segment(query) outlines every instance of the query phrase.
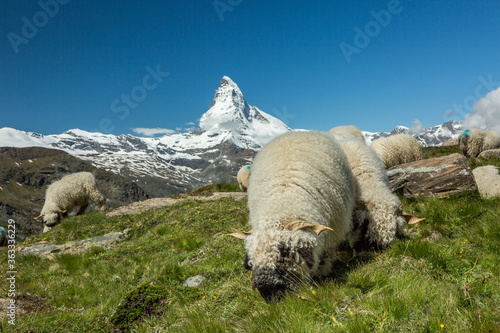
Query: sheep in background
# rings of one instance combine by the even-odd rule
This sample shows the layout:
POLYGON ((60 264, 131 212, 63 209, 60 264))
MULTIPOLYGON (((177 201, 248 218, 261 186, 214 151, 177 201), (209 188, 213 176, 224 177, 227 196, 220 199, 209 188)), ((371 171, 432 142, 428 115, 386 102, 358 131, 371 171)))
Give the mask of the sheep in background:
MULTIPOLYGON (((384 165, 377 154, 368 146, 363 141, 355 140, 338 140, 339 144, 344 151, 348 160, 353 174, 356 187, 356 193, 354 223, 356 227, 361 226, 366 218, 368 221, 368 229, 366 237, 371 241, 382 247, 386 246, 395 239, 396 234, 404 232, 406 224, 405 220, 400 209, 401 203, 399 199, 390 189, 387 173, 384 165)), ((351 243, 358 240, 351 238, 351 243)), ((358 235, 363 237, 366 235, 358 235)))
POLYGON ((360 129, 355 126, 351 125, 345 125, 343 126, 338 126, 331 129, 330 129, 329 133, 334 136, 334 138, 338 140, 347 139, 358 139, 366 143, 365 139, 360 129))
POLYGON ((327 134, 314 131, 306 132, 289 132, 274 139, 260 150, 254 160, 248 190, 249 223, 252 228, 251 233, 239 233, 231 235, 245 239, 246 252, 245 267, 253 270, 252 282, 266 301, 281 298, 286 290, 293 288, 294 282, 307 280, 315 276, 323 276, 330 272, 336 249, 352 229, 352 215, 355 195, 353 176, 345 154, 337 143, 327 134))
POLYGON ((372 142, 371 147, 380 157, 386 168, 405 163, 407 163, 419 160, 423 158, 422 149, 418 141, 412 136, 408 134, 396 134, 388 137, 384 137, 377 139, 372 142))
POLYGON ((500 197, 500 176, 499 171, 496 167, 491 165, 486 165, 488 166, 476 167, 472 172, 478 187, 479 192, 482 197, 492 198, 493 197, 500 197))
POLYGON ((237 179, 240 189, 244 192, 246 192, 248 187, 250 174, 251 174, 251 165, 246 165, 242 167, 241 167, 237 175, 237 179))
POLYGON ((459 145, 462 152, 465 157, 477 157, 482 151, 491 149, 500 148, 500 134, 495 131, 489 131, 477 128, 473 128, 467 129, 459 136, 459 145))
POLYGON ((48 186, 45 197, 45 203, 40 214, 37 218, 43 217, 45 225, 44 232, 48 231, 52 227, 60 222, 65 213, 70 211, 79 206, 78 214, 83 214, 90 201, 100 205, 100 211, 106 211, 105 199, 98 190, 95 178, 90 172, 80 172, 68 175, 48 186))

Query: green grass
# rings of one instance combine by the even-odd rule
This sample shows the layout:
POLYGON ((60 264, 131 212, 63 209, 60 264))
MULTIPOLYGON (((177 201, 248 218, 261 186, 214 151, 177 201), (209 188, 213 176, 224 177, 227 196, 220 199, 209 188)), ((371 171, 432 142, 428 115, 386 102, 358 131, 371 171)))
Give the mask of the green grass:
POLYGON ((461 154, 461 152, 458 145, 453 145, 455 146, 435 147, 426 147, 422 149, 424 159, 439 157, 449 155, 454 153, 458 153, 461 154))
MULTIPOLYGON (((52 260, 16 255, 18 273, 16 287, 19 294, 29 293, 39 298, 45 310, 18 316, 14 330, 5 319, 0 321, 0 332, 109 332, 119 328, 136 332, 431 332, 500 332, 500 200, 482 200, 475 191, 447 199, 402 199, 405 210, 428 219, 409 229, 408 235, 385 250, 360 253, 358 257, 337 265, 335 277, 303 286, 288 295, 279 304, 267 304, 251 286, 251 274, 242 267, 244 253, 243 242, 225 235, 234 231, 248 230, 246 200, 223 199, 215 201, 186 201, 172 207, 148 211, 137 215, 106 218, 101 212, 69 218, 49 233, 31 237, 26 241, 30 243, 42 240, 61 243, 129 229, 130 237, 112 249, 92 248, 89 252, 79 255, 59 255, 52 260), (197 288, 182 287, 187 277, 202 274, 207 280, 197 288), (112 318, 122 299, 127 300, 112 318), (429 241, 431 235, 442 235, 429 241)), ((5 249, 0 249, 0 276, 7 270, 5 249)), ((8 288, 5 278, 0 281, 0 294, 6 297, 8 288)))

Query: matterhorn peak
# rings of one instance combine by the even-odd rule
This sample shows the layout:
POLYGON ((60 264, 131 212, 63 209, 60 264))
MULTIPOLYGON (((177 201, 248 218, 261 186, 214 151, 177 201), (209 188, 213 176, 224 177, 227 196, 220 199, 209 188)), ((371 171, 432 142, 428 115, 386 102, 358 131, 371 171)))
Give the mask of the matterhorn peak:
POLYGON ((250 106, 245 100, 243 94, 235 82, 231 80, 228 76, 223 76, 208 110, 200 119, 199 127, 204 132, 209 132, 209 134, 219 134, 226 133, 236 145, 252 149, 258 149, 264 144, 275 136, 291 130, 285 124, 278 119, 270 115, 263 112, 254 106, 250 106))

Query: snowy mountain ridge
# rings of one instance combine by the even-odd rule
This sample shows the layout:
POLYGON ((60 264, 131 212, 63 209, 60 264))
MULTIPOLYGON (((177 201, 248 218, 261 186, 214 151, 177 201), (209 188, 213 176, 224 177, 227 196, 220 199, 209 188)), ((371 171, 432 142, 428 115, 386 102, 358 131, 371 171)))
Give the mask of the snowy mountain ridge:
POLYGON ((123 175, 147 187, 148 178, 161 178, 169 182, 168 189, 161 194, 169 194, 183 192, 209 183, 223 180, 228 181, 233 179, 239 167, 252 159, 256 151, 273 138, 292 129, 278 119, 247 103, 240 89, 229 77, 225 76, 221 81, 208 111, 201 117, 198 130, 194 132, 170 134, 157 138, 146 138, 129 135, 112 135, 73 129, 57 135, 45 135, 8 128, 0 128, 0 146, 21 148, 26 147, 42 147, 62 150, 72 155, 91 162, 94 166, 123 175))
MULTIPOLYGON (((163 195, 184 192, 212 182, 232 181, 241 165, 250 163, 256 152, 274 137, 292 130, 280 120, 247 103, 239 87, 229 77, 223 76, 208 110, 204 113, 199 122, 199 129, 193 132, 169 134, 155 138, 138 137, 130 135, 116 135, 72 129, 61 134, 45 135, 8 128, 0 128, 0 147, 42 147, 62 150, 81 159, 89 161, 95 166, 127 177, 155 195, 163 195), (150 189, 155 179, 161 179, 161 188, 150 189)), ((441 125, 426 128, 417 134, 413 134, 423 146, 439 145, 447 139, 458 136, 463 129, 462 123, 452 121, 441 125)), ((391 132, 363 132, 368 144, 380 137, 400 133, 411 133, 409 128, 399 125, 391 132)))

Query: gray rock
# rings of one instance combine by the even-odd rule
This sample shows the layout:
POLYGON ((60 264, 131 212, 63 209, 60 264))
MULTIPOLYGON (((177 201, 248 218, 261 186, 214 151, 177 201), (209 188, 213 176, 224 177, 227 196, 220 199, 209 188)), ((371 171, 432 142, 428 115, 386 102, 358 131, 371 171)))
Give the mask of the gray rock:
POLYGON ((476 190, 477 188, 474 178, 467 159, 461 155, 456 153, 447 156, 429 159, 421 160, 396 166, 387 171, 392 192, 393 191, 402 191, 406 197, 413 197, 434 196, 443 197, 469 190, 476 190))
POLYGON ((500 149, 489 149, 491 150, 486 150, 480 153, 478 157, 485 158, 493 157, 500 158, 500 149))
POLYGON ((498 168, 492 165, 485 166, 479 167, 473 170, 473 174, 478 187, 479 192, 482 197, 489 198, 500 197, 500 176, 498 168))
POLYGON ((92 247, 96 247, 109 248, 113 246, 118 242, 124 239, 128 236, 128 229, 123 232, 117 232, 105 234, 105 235, 83 240, 66 243, 61 245, 49 244, 38 244, 21 248, 18 251, 26 255, 35 255, 51 259, 54 254, 60 254, 64 253, 75 254, 81 253, 86 251, 92 247))
POLYGON ((183 284, 183 287, 197 287, 206 279, 201 275, 197 275, 187 279, 183 284))

